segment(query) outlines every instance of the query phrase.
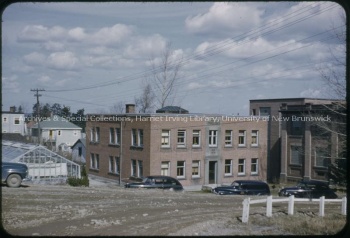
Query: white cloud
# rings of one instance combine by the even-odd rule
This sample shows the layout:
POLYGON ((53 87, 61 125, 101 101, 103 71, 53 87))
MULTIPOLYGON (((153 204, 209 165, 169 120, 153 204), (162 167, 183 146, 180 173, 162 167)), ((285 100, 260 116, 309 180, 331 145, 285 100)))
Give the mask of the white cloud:
POLYGON ((101 29, 89 36, 88 41, 94 44, 100 45, 115 46, 120 43, 132 34, 133 31, 131 26, 129 26, 122 24, 117 24, 111 27, 105 27, 101 29))
POLYGON ((50 55, 47 60, 47 63, 50 68, 58 70, 73 70, 77 69, 79 61, 78 62, 78 58, 75 57, 74 53, 67 51, 63 52, 57 52, 50 54, 50 55))
POLYGON ((160 35, 159 34, 155 34, 153 35, 144 37, 140 36, 134 39, 127 47, 124 52, 124 56, 129 57, 144 58, 144 57, 148 58, 152 56, 152 54, 157 55, 158 55, 162 52, 163 52, 166 46, 166 39, 160 35))
POLYGON ((48 83, 52 81, 52 80, 49 76, 45 75, 41 76, 37 79, 38 82, 43 83, 48 83))
POLYGON ((59 51, 63 50, 65 46, 64 44, 60 42, 49 41, 44 43, 43 42, 43 47, 45 50, 52 51, 59 51))
POLYGON ((34 66, 35 65, 42 65, 44 64, 46 59, 45 55, 42 54, 37 52, 33 52, 27 55, 23 56, 23 61, 28 65, 34 66))
POLYGON ((43 42, 47 41, 51 39, 63 39, 66 35, 66 31, 63 27, 57 26, 55 26, 51 28, 46 27, 42 25, 28 25, 24 27, 24 28, 19 34, 17 37, 18 41, 23 42, 43 42))
POLYGON ((309 88, 310 89, 307 89, 301 92, 300 95, 302 97, 317 98, 322 96, 321 93, 321 91, 317 89, 313 89, 309 88))
POLYGON ((80 41, 84 40, 87 36, 84 29, 80 27, 76 27, 76 28, 71 29, 68 31, 68 35, 70 38, 71 39, 75 41, 80 41))
POLYGON ((237 4, 233 3, 229 3, 215 2, 208 12, 191 17, 188 17, 185 22, 186 27, 190 32, 197 33, 202 33, 215 32, 219 30, 244 30, 249 29, 259 24, 260 20, 260 15, 263 13, 254 6, 241 3, 237 4))
POLYGON ((20 85, 17 79, 18 79, 17 75, 12 75, 12 76, 8 78, 6 77, 2 77, 2 86, 3 92, 7 92, 18 93, 20 92, 20 85))

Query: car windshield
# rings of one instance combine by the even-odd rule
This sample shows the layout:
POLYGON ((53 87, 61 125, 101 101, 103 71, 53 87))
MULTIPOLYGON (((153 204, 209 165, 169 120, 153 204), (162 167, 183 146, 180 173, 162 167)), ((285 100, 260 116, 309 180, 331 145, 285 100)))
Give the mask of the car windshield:
POLYGON ((307 187, 305 183, 298 183, 297 186, 299 188, 305 189, 307 187))
POLYGON ((233 187, 238 188, 239 187, 239 183, 235 182, 234 182, 230 185, 233 187))
POLYGON ((154 179, 151 179, 146 177, 146 179, 145 177, 142 181, 142 183, 148 184, 150 184, 154 183, 154 179))

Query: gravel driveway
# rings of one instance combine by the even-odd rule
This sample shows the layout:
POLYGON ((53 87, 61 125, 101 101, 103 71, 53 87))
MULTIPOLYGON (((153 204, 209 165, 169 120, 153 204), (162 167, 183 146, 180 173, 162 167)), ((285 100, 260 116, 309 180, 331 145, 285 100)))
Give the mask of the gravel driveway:
MULTIPOLYGON (((242 214, 242 203, 244 196, 220 196, 209 193, 199 192, 179 192, 156 190, 130 189, 106 185, 102 186, 96 185, 89 187, 73 187, 66 185, 31 185, 14 189, 2 186, 2 221, 4 229, 12 235, 31 236, 35 235, 42 236, 122 236, 187 235, 195 236, 212 235, 259 235, 263 234, 276 235, 286 235, 285 231, 275 226, 263 226, 255 225, 250 222, 246 224, 241 223, 240 219, 242 214)), ((262 218, 266 208, 262 206, 250 208, 252 216, 258 214, 262 218)))

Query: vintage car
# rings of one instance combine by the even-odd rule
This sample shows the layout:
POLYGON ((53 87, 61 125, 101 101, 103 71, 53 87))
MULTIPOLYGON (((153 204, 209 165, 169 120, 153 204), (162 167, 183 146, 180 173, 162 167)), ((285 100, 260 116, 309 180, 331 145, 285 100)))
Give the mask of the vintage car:
POLYGON ((168 189, 176 191, 182 191, 183 187, 180 182, 176 179, 168 176, 147 176, 141 182, 127 183, 125 184, 125 188, 140 188, 155 189, 153 188, 160 189, 168 189))
POLYGON ((220 195, 270 195, 270 191, 269 187, 267 183, 261 181, 249 180, 236 180, 229 186, 223 186, 217 187, 212 189, 212 193, 214 193, 220 195))
POLYGON ((324 182, 311 180, 307 181, 306 181, 301 180, 296 186, 283 188, 279 191, 279 196, 289 196, 294 195, 295 197, 304 198, 320 198, 321 196, 325 196, 325 198, 331 198, 329 199, 337 198, 337 196, 333 190, 329 188, 328 184, 324 182))
POLYGON ((1 162, 2 172, 2 183, 4 183, 9 187, 19 187, 22 183, 22 181, 27 181, 31 179, 28 176, 28 169, 27 165, 20 163, 5 162, 1 162))

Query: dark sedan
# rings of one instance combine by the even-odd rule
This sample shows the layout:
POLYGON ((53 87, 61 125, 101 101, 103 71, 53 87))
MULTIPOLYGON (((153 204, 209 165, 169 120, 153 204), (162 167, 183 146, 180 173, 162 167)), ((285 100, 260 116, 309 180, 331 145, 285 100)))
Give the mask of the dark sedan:
POLYGON ((328 184, 320 181, 315 181, 311 180, 309 181, 300 181, 296 186, 292 187, 288 187, 284 188, 279 191, 279 196, 289 196, 294 195, 295 197, 304 198, 319 198, 324 195, 326 199, 327 198, 333 199, 338 197, 334 192, 333 190, 329 188, 328 184))
POLYGON ((3 162, 1 163, 2 175, 2 182, 6 184, 9 187, 20 187, 22 181, 30 180, 30 177, 28 177, 28 168, 26 164, 9 162, 3 162))
POLYGON ((261 181, 247 180, 236 180, 229 186, 223 186, 212 189, 212 193, 214 193, 220 195, 270 195, 270 191, 269 187, 267 183, 261 181))
POLYGON ((177 191, 182 191, 183 187, 180 182, 176 179, 168 176, 147 176, 141 182, 127 183, 125 184, 125 188, 140 188, 155 189, 153 188, 162 189, 167 189, 177 191))

